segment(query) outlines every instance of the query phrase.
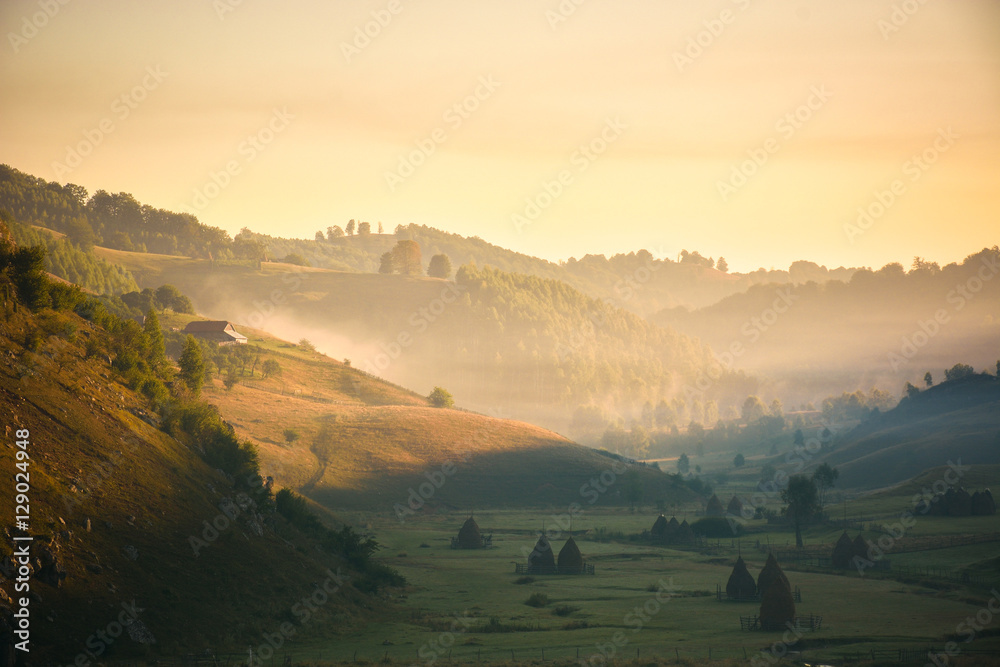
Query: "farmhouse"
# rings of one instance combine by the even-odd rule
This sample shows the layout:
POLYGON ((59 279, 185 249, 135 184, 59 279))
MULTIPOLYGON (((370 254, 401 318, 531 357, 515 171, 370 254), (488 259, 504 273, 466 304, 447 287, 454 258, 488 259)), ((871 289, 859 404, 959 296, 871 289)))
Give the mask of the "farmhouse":
POLYGON ((181 333, 190 334, 198 338, 216 343, 220 346, 243 344, 247 344, 247 337, 237 332, 231 323, 227 321, 191 321, 181 333))

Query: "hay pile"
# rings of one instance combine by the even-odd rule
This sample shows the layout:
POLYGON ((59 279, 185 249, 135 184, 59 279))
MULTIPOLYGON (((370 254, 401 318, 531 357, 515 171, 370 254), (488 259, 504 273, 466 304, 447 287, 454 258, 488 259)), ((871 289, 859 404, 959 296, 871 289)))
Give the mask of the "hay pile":
POLYGON ((695 535, 691 527, 685 519, 679 526, 675 535, 676 541, 683 543, 695 542, 695 535))
POLYGON ((869 546, 865 541, 860 533, 855 539, 853 545, 854 556, 868 561, 868 556, 869 546))
POLYGON ((713 494, 706 505, 705 515, 711 517, 717 517, 724 516, 725 511, 717 495, 713 494))
POLYGON ((528 557, 528 563, 529 567, 555 567, 555 560, 551 545, 545 535, 541 534, 534 548, 528 557))
POLYGON ((654 539, 663 539, 665 536, 669 525, 664 515, 661 513, 655 521, 650 531, 650 533, 654 539))
POLYGON ((738 557, 726 587, 726 592, 728 597, 737 599, 744 598, 751 598, 756 595, 757 589, 756 583, 753 577, 749 572, 745 563, 741 557, 738 557))
POLYGON ((460 548, 471 549, 482 548, 482 539, 480 529, 471 515, 459 530, 457 543, 460 548))
POLYGON ((975 492, 972 497, 972 514, 977 516, 992 515, 996 513, 996 508, 994 500, 989 489, 979 492, 975 492))
POLYGON ((731 516, 741 517, 743 512, 743 504, 741 500, 734 494, 727 507, 727 513, 731 516))
POLYGON ((781 569, 772 552, 768 558, 757 579, 757 589, 763 598, 771 586, 777 581, 783 582, 784 586, 790 591, 790 586, 787 577, 781 569))
POLYGON ((794 623, 795 613, 795 603, 787 580, 782 578, 776 578, 762 594, 759 616, 762 629, 771 631, 776 630, 785 630, 788 623, 794 623))
POLYGON ((576 573, 583 567, 584 561, 581 553, 574 539, 571 535, 558 554, 558 569, 562 572, 569 572, 576 573))
POLYGON ((832 564, 834 568, 841 569, 846 569, 850 567, 855 553, 854 544, 845 530, 838 540, 832 552, 832 564))

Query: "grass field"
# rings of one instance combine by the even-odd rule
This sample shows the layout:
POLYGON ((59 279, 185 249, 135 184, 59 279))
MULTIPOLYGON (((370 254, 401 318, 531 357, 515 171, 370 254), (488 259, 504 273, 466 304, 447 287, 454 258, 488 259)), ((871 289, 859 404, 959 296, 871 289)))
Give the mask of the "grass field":
MULTIPOLYGON (((364 512, 350 518, 371 526, 384 546, 381 557, 404 574, 411 584, 397 604, 395 620, 329 641, 303 639, 289 650, 331 659, 390 659, 417 665, 435 659, 529 662, 544 659, 604 664, 601 658, 663 657, 696 660, 746 660, 782 641, 782 633, 742 632, 738 617, 757 613, 756 604, 717 602, 716 585, 724 588, 737 554, 737 545, 726 539, 697 550, 673 550, 625 540, 594 541, 600 530, 629 533, 651 525, 655 511, 631 514, 624 510, 597 509, 576 517, 571 528, 586 559, 597 567, 595 576, 537 576, 527 582, 514 573, 514 563, 523 562, 543 523, 551 532, 554 550, 560 549, 568 534, 557 529, 559 511, 488 511, 475 514, 482 531, 493 536, 494 549, 474 551, 452 550, 448 545, 467 515, 455 513, 412 518, 404 523, 364 512), (524 603, 535 594, 547 596, 548 603, 536 608, 524 603)), ((785 567, 792 585, 803 592, 797 613, 823 615, 822 630, 804 633, 797 648, 803 660, 835 661, 874 649, 942 647, 963 620, 983 610, 991 592, 938 582, 916 584, 852 573, 806 572, 785 567)), ((907 562, 931 566, 973 563, 997 553, 999 542, 905 555, 907 562)), ((787 540, 788 534, 774 532, 743 540, 741 549, 752 575, 757 576, 766 556, 751 546, 757 538, 774 543, 787 540)), ((991 621, 966 648, 1000 650, 1000 620, 991 621)), ((817 529, 809 537, 812 543, 837 532, 817 529)), ((924 519, 930 530, 947 520, 924 519)), ((997 528, 996 517, 990 517, 986 530, 997 528)))

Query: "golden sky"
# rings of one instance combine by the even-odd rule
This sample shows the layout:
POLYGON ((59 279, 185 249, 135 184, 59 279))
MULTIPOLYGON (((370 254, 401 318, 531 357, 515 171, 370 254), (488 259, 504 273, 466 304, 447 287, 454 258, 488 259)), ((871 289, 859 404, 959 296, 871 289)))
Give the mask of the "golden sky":
POLYGON ((0 161, 46 179, 129 193, 157 207, 195 212, 202 221, 236 233, 242 226, 273 235, 312 237, 316 230, 357 217, 392 229, 401 222, 426 224, 551 259, 648 248, 660 257, 696 249, 708 256, 725 256, 734 270, 778 267, 802 258, 833 266, 877 266, 919 255, 946 263, 998 242, 1000 194, 1000 4, 987 0, 712 0, 502 0, 269 1, 265 0, 4 0, 0 5, 0 161), (859 207, 873 215, 859 224, 859 207))

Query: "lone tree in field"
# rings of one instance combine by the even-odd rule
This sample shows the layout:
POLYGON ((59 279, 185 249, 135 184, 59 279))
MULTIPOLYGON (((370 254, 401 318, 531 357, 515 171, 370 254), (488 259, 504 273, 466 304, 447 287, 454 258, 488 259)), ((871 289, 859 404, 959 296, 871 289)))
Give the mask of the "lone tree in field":
POLYGON ((796 544, 799 548, 803 547, 801 528, 806 522, 821 510, 816 485, 811 479, 802 475, 794 475, 789 480, 788 487, 782 491, 781 498, 787 505, 785 512, 792 521, 795 528, 796 544))
POLYGON ((816 486, 819 493, 819 502, 821 510, 825 503, 825 495, 826 491, 834 486, 836 481, 839 477, 839 470, 832 468, 829 464, 824 462, 813 473, 812 479, 816 486))
POLYGON ((428 397, 433 407, 444 408, 451 408, 454 404, 453 396, 446 390, 440 387, 435 387, 428 397))
POLYGON ((688 456, 686 453, 682 453, 682 455, 678 458, 677 463, 677 469, 680 474, 685 475, 690 471, 690 461, 688 456))
POLYGON ((274 359, 266 359, 261 366, 262 376, 266 378, 270 376, 280 376, 282 371, 280 364, 274 359))
POLYGON ((194 337, 188 333, 185 341, 179 362, 180 370, 179 376, 191 391, 196 398, 200 393, 204 377, 205 369, 200 347, 194 337))
POLYGON ((448 256, 444 254, 435 254, 431 259, 428 267, 427 274, 431 277, 447 279, 451 276, 452 270, 452 265, 448 256))
POLYGON ((283 435, 288 444, 291 444, 301 438, 300 434, 297 430, 293 429, 286 429, 283 431, 283 435))
POLYGON ((739 468, 745 466, 745 456, 741 453, 737 453, 733 461, 734 467, 739 468))

